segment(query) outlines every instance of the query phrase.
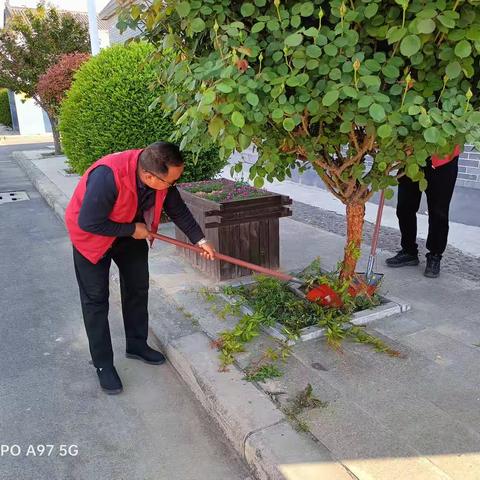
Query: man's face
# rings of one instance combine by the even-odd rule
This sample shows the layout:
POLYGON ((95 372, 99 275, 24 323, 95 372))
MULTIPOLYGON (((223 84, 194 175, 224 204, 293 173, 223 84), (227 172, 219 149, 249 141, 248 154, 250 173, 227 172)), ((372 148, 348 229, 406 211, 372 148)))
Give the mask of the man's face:
POLYGON ((184 165, 180 166, 170 166, 167 174, 163 175, 151 173, 143 170, 142 173, 141 180, 148 186, 156 190, 163 190, 168 188, 176 183, 182 175, 184 170, 184 165))

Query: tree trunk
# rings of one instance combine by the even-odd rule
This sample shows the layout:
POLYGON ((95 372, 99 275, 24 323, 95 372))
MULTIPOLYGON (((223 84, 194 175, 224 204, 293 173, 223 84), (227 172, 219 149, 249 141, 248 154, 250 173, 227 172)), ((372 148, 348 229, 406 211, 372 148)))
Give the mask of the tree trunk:
POLYGON ((363 228, 365 212, 365 203, 349 203, 346 208, 347 224, 347 239, 344 253, 344 257, 342 269, 340 273, 340 278, 343 280, 347 280, 351 278, 355 271, 358 259, 359 259, 362 240, 363 228))
POLYGON ((54 143, 55 155, 60 155, 63 153, 62 150, 60 138, 60 134, 58 128, 58 124, 57 119, 52 117, 49 114, 49 119, 51 124, 54 143))

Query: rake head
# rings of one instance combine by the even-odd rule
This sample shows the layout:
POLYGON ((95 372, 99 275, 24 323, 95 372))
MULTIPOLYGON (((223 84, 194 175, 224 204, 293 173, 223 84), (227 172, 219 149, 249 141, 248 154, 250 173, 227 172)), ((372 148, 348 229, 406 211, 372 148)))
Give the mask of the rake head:
POLYGON ((310 301, 321 304, 322 306, 334 308, 338 308, 342 307, 343 303, 339 295, 332 288, 327 285, 320 285, 313 288, 306 294, 306 298, 310 301))
POLYGON ((361 295, 366 295, 370 297, 374 295, 384 276, 384 274, 374 273, 373 272, 369 274, 364 272, 360 273, 356 273, 352 278, 351 284, 347 292, 353 297, 361 295))

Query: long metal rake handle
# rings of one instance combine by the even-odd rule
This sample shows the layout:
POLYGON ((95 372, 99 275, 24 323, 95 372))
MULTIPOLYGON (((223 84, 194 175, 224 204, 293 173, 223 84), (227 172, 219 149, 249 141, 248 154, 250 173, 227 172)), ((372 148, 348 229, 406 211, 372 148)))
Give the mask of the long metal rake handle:
MULTIPOLYGON (((282 272, 276 271, 239 259, 217 252, 215 252, 214 259, 225 261, 254 271, 260 273, 275 277, 283 281, 289 282, 290 281, 297 283, 303 284, 303 281, 291 275, 282 272)), ((199 253, 203 253, 206 251, 199 247, 164 235, 151 233, 151 236, 156 239, 162 241, 199 253)))
POLYGON ((379 203, 374 231, 372 239, 371 250, 369 258, 366 273, 366 277, 368 283, 373 279, 373 272, 375 264, 376 258, 376 253, 380 231, 381 226, 381 222, 384 208, 385 200, 385 193, 383 189, 381 192, 379 203))

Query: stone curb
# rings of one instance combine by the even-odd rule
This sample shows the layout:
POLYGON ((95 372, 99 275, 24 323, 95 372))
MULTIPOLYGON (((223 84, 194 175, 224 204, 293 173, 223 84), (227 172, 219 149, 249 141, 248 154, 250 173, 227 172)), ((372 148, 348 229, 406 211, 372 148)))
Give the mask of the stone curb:
MULTIPOLYGON (((271 401, 266 394, 262 392, 251 383, 242 380, 244 374, 236 367, 232 365, 229 372, 219 372, 217 352, 211 348, 211 339, 203 332, 196 332, 172 338, 161 327, 161 322, 157 321, 155 331, 152 331, 154 341, 167 355, 169 361, 204 407, 209 415, 217 422, 237 452, 248 465, 258 480, 310 480, 324 478, 331 480, 351 480, 355 477, 340 463, 334 459, 327 448, 309 436, 296 432, 288 422, 286 417, 271 401)), ((19 165, 63 223, 68 199, 62 191, 21 152, 14 152, 14 157, 19 165)))

